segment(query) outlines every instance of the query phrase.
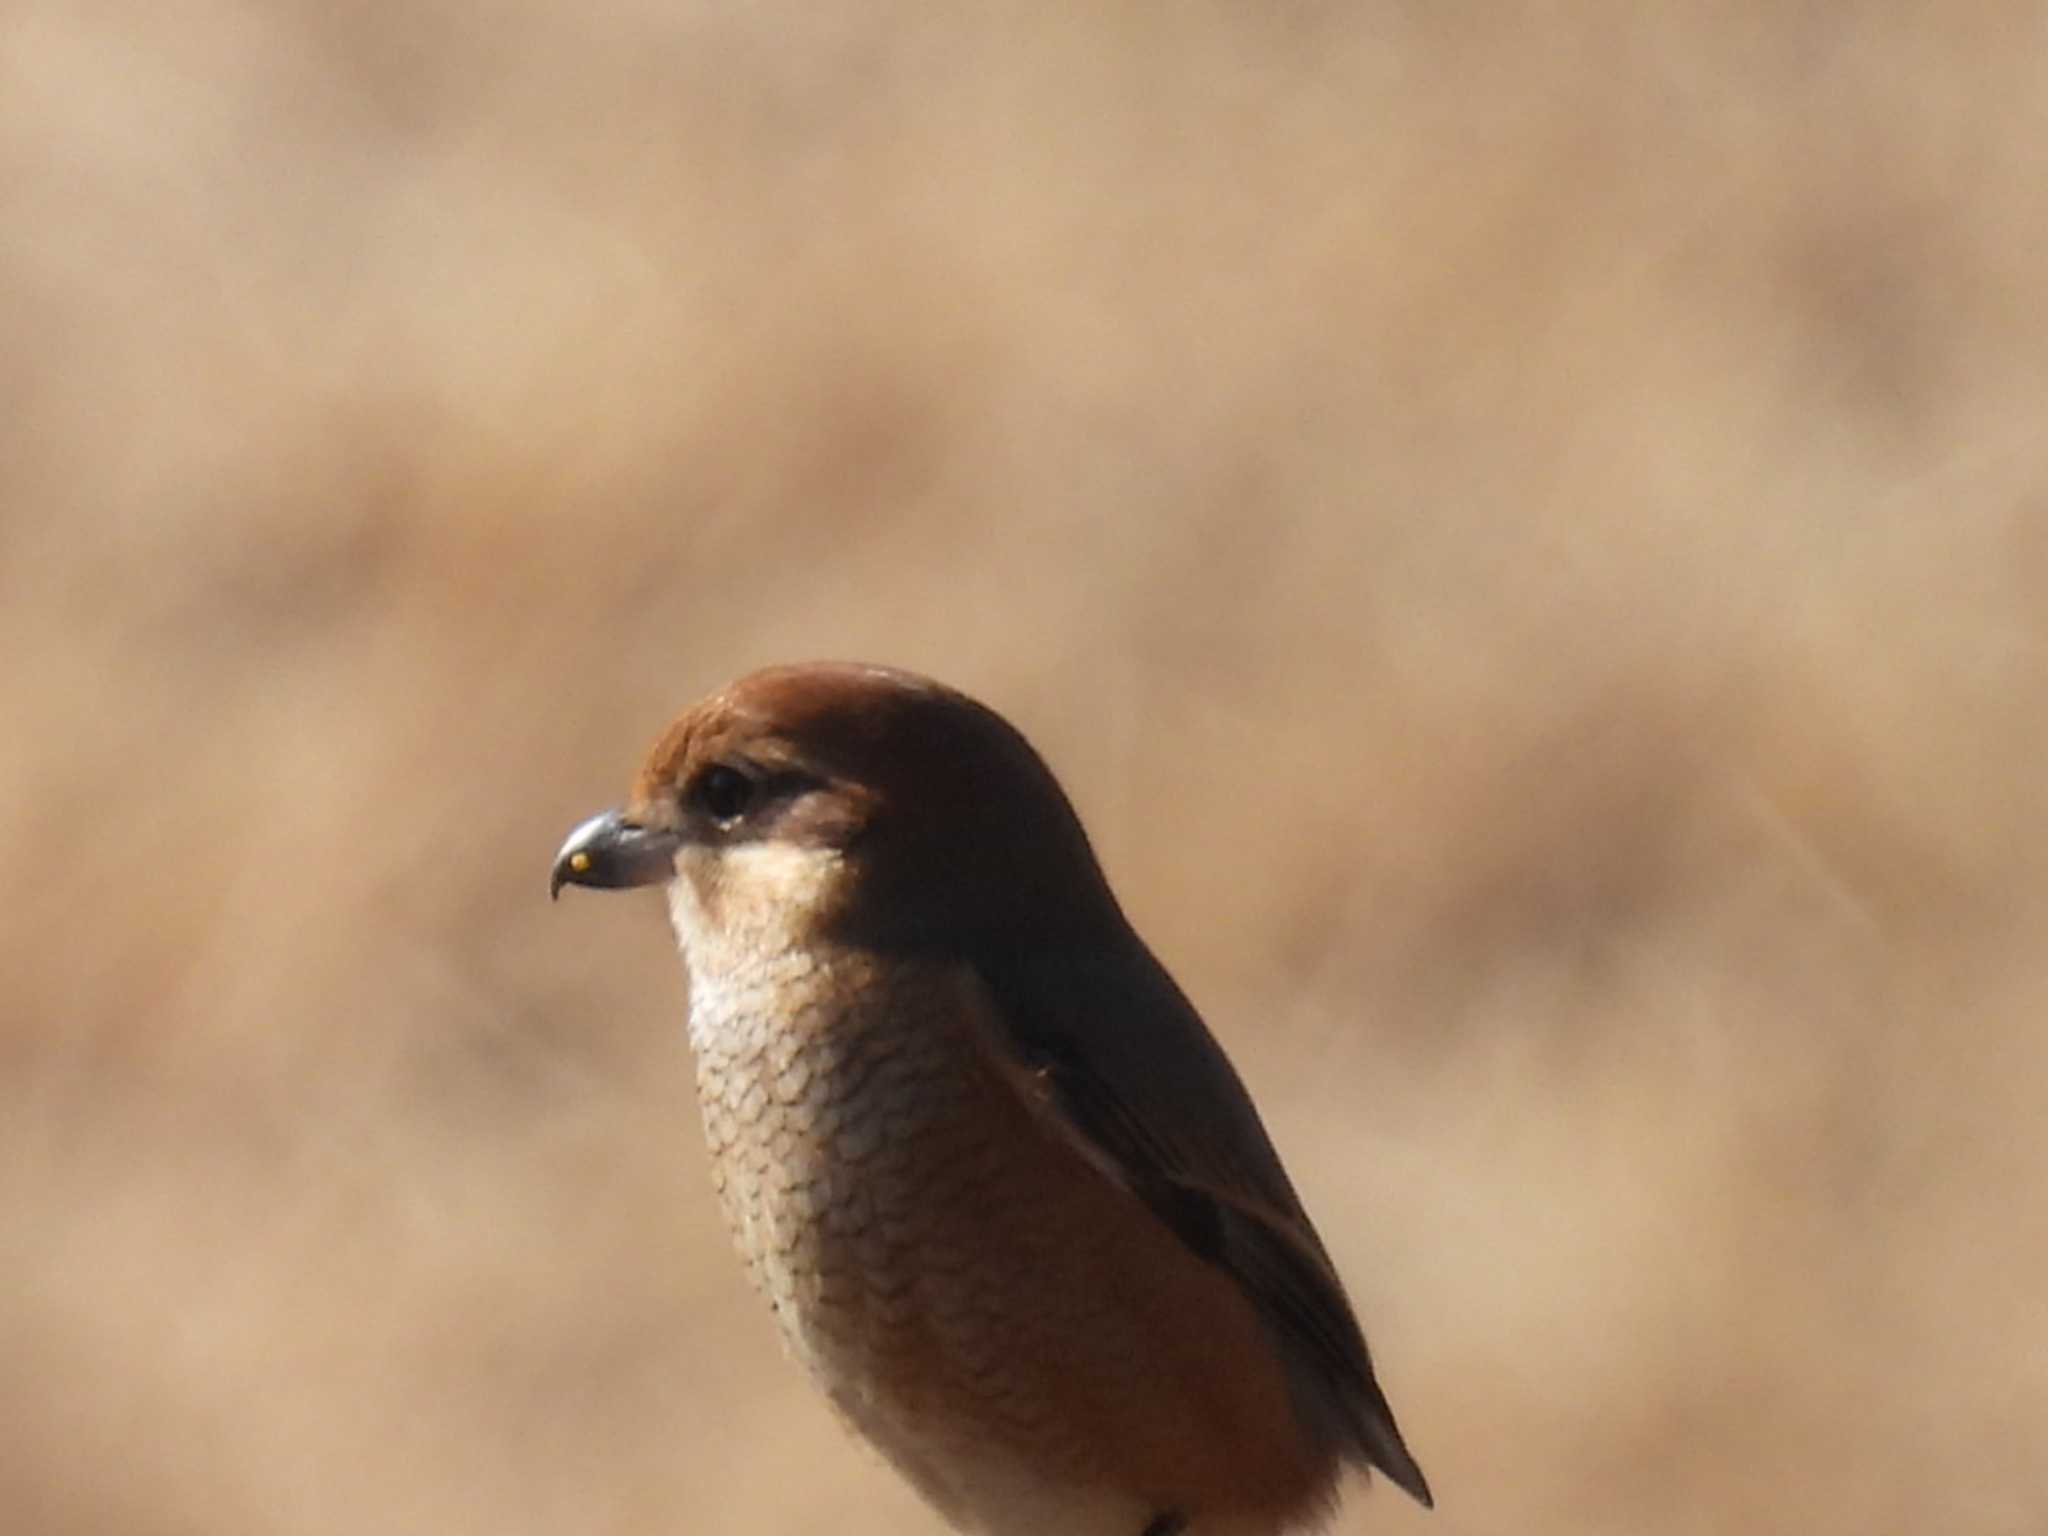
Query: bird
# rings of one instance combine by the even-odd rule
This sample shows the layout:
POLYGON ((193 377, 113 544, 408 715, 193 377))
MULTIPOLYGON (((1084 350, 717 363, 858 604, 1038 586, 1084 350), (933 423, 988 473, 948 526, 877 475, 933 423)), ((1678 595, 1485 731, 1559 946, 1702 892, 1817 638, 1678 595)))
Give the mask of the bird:
POLYGON ((755 670, 686 710, 654 744, 623 805, 577 824, 553 861, 549 889, 663 887, 688 986, 687 1027, 715 1188, 737 1249, 776 1317, 784 1344, 840 1413, 955 1530, 994 1536, 1274 1536, 1327 1523, 1346 1468, 1381 1473, 1427 1508, 1433 1495, 1395 1422, 1343 1286, 1236 1071, 1194 1007, 1125 917, 1071 802, 1041 755, 995 710, 926 676, 881 666, 823 662, 755 670))

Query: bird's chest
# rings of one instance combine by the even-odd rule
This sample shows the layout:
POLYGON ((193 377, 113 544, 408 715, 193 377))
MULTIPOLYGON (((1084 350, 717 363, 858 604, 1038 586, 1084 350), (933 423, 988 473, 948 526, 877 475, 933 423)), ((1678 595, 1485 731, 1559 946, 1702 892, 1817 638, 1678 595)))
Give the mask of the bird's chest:
MULTIPOLYGON (((1045 1480, 1026 1466, 1092 1474, 1091 1456, 1059 1404, 1060 1343, 1098 1302, 1099 1289, 1046 1296, 1055 1254, 1087 1242, 1070 1228, 1076 1207, 1064 1179, 1049 1179, 1040 1132, 977 1038, 972 984, 943 974, 880 975, 790 960, 764 974, 693 981, 691 1028, 713 1175, 736 1244, 775 1312, 786 1346, 856 1428, 958 1523, 981 1531, 1011 1530, 989 1511, 1039 1512, 1045 1480)), ((1119 1502, 1108 1524, 1063 1508, 1061 1518, 1016 1529, 1134 1532, 1144 1524, 1119 1502)))
POLYGON ((692 976, 691 1031, 713 1177, 736 1245, 773 1308, 791 1350, 857 1418, 863 1402, 917 1391, 909 1376, 926 1353, 924 1336, 952 1310, 973 1308, 976 1207, 1002 1179, 990 1115, 998 1094, 967 1019, 962 988, 940 973, 886 972, 865 958, 826 959, 794 952, 721 974, 692 976))
POLYGON ((1191 1477, 1170 1404, 1237 1391, 1210 1381, 1198 1356, 1240 1360, 1251 1317, 1234 1295, 1219 1309, 1216 1278, 1161 1227, 1134 1221, 1127 1197, 1045 1129, 1029 1095, 987 1043, 989 1002, 967 973, 886 969, 795 952, 717 972, 692 968, 691 1031, 713 1173, 736 1243, 775 1311, 786 1345, 852 1423, 963 1530, 1135 1536, 1160 1509, 1159 1491, 1187 1486, 1191 1477))

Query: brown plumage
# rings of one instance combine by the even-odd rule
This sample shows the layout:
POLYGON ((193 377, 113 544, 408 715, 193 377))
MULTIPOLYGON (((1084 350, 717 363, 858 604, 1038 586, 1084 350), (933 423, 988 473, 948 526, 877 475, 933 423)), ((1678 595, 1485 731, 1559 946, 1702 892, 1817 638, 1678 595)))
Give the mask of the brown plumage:
POLYGON ((755 673, 686 712, 656 745, 626 807, 579 826, 557 858, 553 884, 665 885, 691 988, 690 1025, 713 1170, 738 1247, 775 1309, 787 1343, 849 1419, 961 1530, 1088 1536, 1271 1536, 1326 1513, 1342 1463, 1376 1467, 1426 1505, 1430 1492, 1396 1428, 1338 1278, 1236 1074, 1190 1004, 1127 923, 1060 786, 1023 737, 990 710, 929 680, 877 667, 812 664, 755 673))

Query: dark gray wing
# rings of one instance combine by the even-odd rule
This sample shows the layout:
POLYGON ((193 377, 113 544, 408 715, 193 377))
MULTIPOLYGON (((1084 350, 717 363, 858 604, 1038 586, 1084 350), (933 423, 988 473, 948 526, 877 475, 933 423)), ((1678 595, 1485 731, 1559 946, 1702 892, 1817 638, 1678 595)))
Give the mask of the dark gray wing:
POLYGON ((1238 1076, 1186 997, 1127 926, 1115 946, 1094 951, 1006 944, 978 958, 976 968, 992 993, 1001 1039, 994 1042, 1038 1106, 1091 1163, 1152 1210, 1192 1251, 1229 1274, 1256 1306, 1288 1360, 1311 1415, 1332 1425, 1346 1457, 1376 1467, 1426 1507, 1433 1502, 1423 1473, 1406 1447, 1373 1373, 1369 1351, 1331 1261, 1302 1206, 1238 1076))

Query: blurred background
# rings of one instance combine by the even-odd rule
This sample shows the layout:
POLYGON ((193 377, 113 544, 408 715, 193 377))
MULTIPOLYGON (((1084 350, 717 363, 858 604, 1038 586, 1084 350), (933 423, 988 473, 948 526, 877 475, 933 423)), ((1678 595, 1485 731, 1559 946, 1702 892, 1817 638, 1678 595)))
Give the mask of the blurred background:
POLYGON ((759 663, 850 656, 934 671, 1008 712, 1062 772, 1131 911, 1239 1061, 1349 1282, 1441 1509, 1426 1517, 1384 1486, 1347 1501, 1340 1532, 2028 1532, 2048 1527, 2047 1127, 2048 73, 2048 14, 2028 4, 1426 7, 1400 4, 911 5, 10 0, 0 16, 0 836, 11 889, 0 951, 0 1528, 47 1533, 897 1533, 938 1529, 784 1363, 714 1214, 681 1027, 684 991, 658 898, 545 900, 547 863, 567 826, 618 797, 645 746, 682 704, 759 663))

